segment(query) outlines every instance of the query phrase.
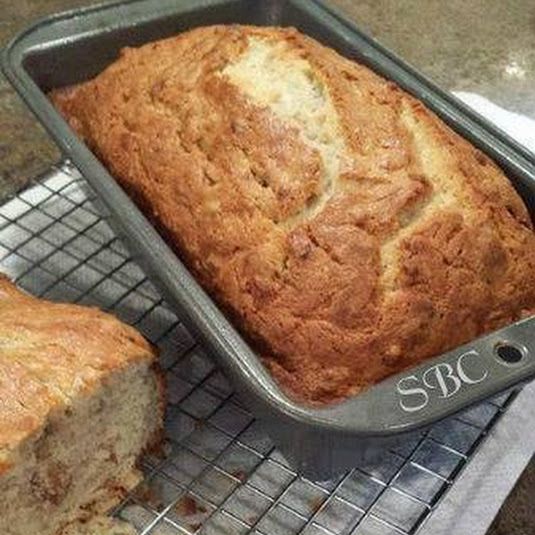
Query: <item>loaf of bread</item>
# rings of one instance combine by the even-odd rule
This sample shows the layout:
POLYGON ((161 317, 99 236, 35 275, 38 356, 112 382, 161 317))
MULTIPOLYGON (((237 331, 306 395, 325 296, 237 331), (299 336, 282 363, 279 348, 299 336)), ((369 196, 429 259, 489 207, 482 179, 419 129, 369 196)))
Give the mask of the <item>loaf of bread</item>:
POLYGON ((54 304, 31 297, 19 291, 3 276, 0 280, 0 534, 5 535, 53 535, 77 519, 90 520, 91 515, 103 512, 116 504, 123 494, 138 482, 135 464, 141 452, 157 442, 162 426, 162 396, 158 376, 153 368, 154 352, 141 336, 112 317, 96 310, 72 305, 54 304))
POLYGON ((354 394, 385 377, 535 311, 535 238, 529 213, 501 170, 486 156, 457 135, 419 102, 388 81, 293 29, 231 26, 197 28, 173 38, 122 51, 120 58, 93 80, 51 93, 53 102, 160 231, 208 291, 238 326, 285 390, 300 401, 329 402, 354 394))

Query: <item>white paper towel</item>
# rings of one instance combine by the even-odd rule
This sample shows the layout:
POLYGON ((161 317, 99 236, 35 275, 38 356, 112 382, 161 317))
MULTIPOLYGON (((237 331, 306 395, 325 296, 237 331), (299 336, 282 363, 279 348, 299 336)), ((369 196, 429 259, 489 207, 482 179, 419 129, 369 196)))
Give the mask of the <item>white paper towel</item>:
POLYGON ((466 92, 453 92, 454 95, 501 129, 517 141, 535 153, 535 120, 529 118, 523 115, 503 109, 487 99, 477 94, 466 92))

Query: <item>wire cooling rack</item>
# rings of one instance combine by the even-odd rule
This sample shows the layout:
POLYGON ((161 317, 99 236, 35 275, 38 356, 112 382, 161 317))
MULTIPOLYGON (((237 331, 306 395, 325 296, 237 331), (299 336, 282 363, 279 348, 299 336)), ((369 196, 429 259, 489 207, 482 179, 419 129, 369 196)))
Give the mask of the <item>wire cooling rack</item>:
POLYGON ((163 301, 93 204, 94 194, 77 171, 66 165, 55 169, 0 207, 0 268, 27 291, 46 298, 95 305, 110 311, 139 329, 159 347, 168 385, 169 404, 166 420, 167 441, 161 457, 149 456, 142 461, 144 481, 113 513, 132 523, 140 534, 273 535, 393 535, 417 533, 501 415, 506 409, 514 394, 503 395, 437 425, 393 450, 385 451, 379 461, 362 464, 335 481, 311 482, 293 471, 217 369, 163 301))

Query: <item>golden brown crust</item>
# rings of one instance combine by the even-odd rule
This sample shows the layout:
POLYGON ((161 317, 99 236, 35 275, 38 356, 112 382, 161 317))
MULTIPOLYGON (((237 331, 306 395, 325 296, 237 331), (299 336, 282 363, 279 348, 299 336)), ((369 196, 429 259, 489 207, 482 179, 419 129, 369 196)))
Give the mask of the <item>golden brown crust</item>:
MULTIPOLYGON (((38 299, 21 292, 5 276, 0 275, 0 458, 7 459, 6 452, 20 445, 23 440, 34 433, 43 430, 49 414, 55 410, 65 408, 77 396, 89 394, 111 374, 136 362, 154 360, 155 353, 143 337, 130 327, 123 324, 113 317, 98 310, 69 304, 57 304, 38 299)), ((9 468, 9 462, 5 460, 5 469, 9 468)))
POLYGON ((122 57, 91 82, 51 93, 55 104, 147 214, 204 285, 236 321, 244 334, 253 341, 273 374, 296 397, 311 401, 329 401, 350 395, 388 375, 535 311, 535 238, 528 212, 502 172, 484 155, 454 133, 421 104, 388 81, 292 29, 217 26, 197 29, 167 40, 123 51, 122 57), (265 80, 277 83, 286 62, 289 76, 302 71, 286 96, 303 87, 302 111, 313 114, 317 103, 327 111, 323 118, 312 120, 285 106, 284 95, 270 96, 265 80), (260 69, 244 60, 253 45, 259 43, 260 69))

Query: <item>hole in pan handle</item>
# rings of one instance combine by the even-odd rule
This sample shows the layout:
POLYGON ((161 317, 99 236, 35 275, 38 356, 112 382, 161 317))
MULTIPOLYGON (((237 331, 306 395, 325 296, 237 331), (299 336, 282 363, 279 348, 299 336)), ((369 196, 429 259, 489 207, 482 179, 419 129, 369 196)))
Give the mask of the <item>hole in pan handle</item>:
POLYGON ((505 364, 514 365, 521 364, 523 360, 529 357, 529 352, 525 346, 517 343, 504 340, 503 341, 497 342, 494 347, 495 356, 501 363, 505 364))
POLYGON ((390 428, 404 426, 417 420, 421 423, 456 412, 473 403, 501 392, 517 384, 529 381, 535 377, 535 316, 520 321, 482 337, 400 374, 380 384, 381 407, 384 411, 382 417, 383 425, 390 428))

